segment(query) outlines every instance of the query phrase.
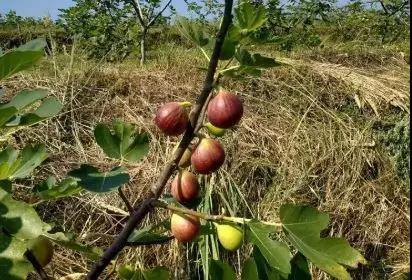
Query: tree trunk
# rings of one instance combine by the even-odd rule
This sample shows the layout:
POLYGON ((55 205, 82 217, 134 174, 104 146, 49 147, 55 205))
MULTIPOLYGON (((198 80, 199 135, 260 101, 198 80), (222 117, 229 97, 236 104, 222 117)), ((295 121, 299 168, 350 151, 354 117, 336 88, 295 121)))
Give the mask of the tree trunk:
POLYGON ((146 55, 146 41, 147 29, 145 28, 143 28, 140 41, 140 55, 141 53, 140 61, 140 65, 143 65, 145 63, 146 55))

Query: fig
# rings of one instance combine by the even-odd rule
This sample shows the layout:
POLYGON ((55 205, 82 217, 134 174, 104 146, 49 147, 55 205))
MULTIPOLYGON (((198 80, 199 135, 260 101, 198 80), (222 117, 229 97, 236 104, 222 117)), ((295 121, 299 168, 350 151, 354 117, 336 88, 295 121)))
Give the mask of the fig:
POLYGON ((220 91, 209 103, 207 110, 207 115, 209 120, 211 124, 217 127, 226 129, 231 127, 238 123, 241 118, 243 114, 243 106, 241 101, 237 95, 230 93, 226 91, 220 91))
POLYGON ((47 238, 43 236, 40 236, 35 239, 29 241, 28 244, 28 248, 32 253, 35 257, 39 264, 43 267, 47 265, 47 264, 51 262, 53 256, 54 250, 52 242, 47 238))
POLYGON ((191 158, 191 162, 193 167, 195 171, 201 174, 209 174, 215 171, 220 168, 220 166, 224 163, 225 157, 225 153, 223 148, 221 144, 217 140, 208 138, 202 138, 197 146, 193 152, 191 158))
POLYGON ((186 110, 187 102, 177 103, 179 102, 169 102, 160 107, 157 112, 155 118, 155 122, 161 131, 167 135, 172 136, 177 136, 183 133, 186 129, 188 125, 189 121, 188 115, 186 110))
POLYGON ((200 223, 199 218, 191 215, 174 213, 171 218, 171 229, 172 233, 177 240, 184 243, 192 241, 196 238, 199 233, 200 229, 200 223))
POLYGON ((182 168, 186 168, 190 166, 190 164, 192 152, 190 148, 187 148, 183 154, 178 164, 179 167, 182 168))
POLYGON ((218 239, 221 244, 226 250, 230 251, 234 251, 238 249, 242 244, 243 240, 243 232, 241 228, 237 225, 229 223, 216 223, 214 224, 215 226, 217 231, 218 239))
POLYGON ((186 204, 193 201, 197 198, 200 189, 198 181, 194 174, 186 170, 181 170, 176 176, 172 182, 171 187, 171 191, 172 195, 178 202, 182 204, 186 204))
POLYGON ((224 135, 226 131, 225 129, 221 128, 215 126, 209 122, 205 124, 205 126, 210 134, 217 137, 220 137, 224 135))

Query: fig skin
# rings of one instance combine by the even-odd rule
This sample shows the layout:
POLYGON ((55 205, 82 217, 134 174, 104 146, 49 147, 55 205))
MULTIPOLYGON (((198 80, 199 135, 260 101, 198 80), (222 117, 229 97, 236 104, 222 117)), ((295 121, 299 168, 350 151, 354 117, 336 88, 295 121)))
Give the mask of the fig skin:
POLYGON ((28 246, 28 248, 32 253, 35 257, 39 264, 43 267, 44 267, 51 262, 54 252, 54 250, 52 242, 47 238, 43 236, 40 236, 35 239, 29 241, 28 246))
POLYGON ((170 102, 161 106, 156 113, 155 120, 154 118, 156 124, 162 132, 169 136, 177 136, 183 133, 186 129, 188 125, 189 121, 188 115, 185 108, 182 103, 174 102, 170 102))
POLYGON ((217 231, 218 239, 223 248, 224 248, 229 251, 234 251, 240 248, 243 242, 243 232, 239 226, 237 225, 232 224, 228 223, 223 223, 219 224, 215 223, 215 226, 217 231))
POLYGON ((209 103, 207 110, 207 115, 209 120, 211 124, 219 128, 227 129, 233 126, 239 122, 243 115, 243 105, 241 101, 237 95, 230 93, 226 91, 220 91, 209 103))
POLYGON ((215 126, 209 122, 205 124, 205 126, 210 134, 216 137, 221 137, 225 135, 226 129, 220 128, 215 126))
POLYGON ((203 138, 192 153, 191 162, 193 167, 195 171, 201 174, 209 174, 217 170, 221 167, 224 162, 225 158, 225 152, 221 144, 217 140, 208 138, 203 138))
POLYGON ((184 243, 190 242, 194 240, 198 235, 200 231, 200 222, 198 217, 193 216, 184 214, 180 214, 174 213, 171 218, 171 229, 172 233, 177 240, 184 243))
POLYGON ((196 176, 192 173, 186 170, 182 170, 177 174, 172 182, 171 187, 171 191, 172 195, 178 202, 182 204, 186 204, 191 202, 195 200, 199 195, 200 187, 196 176))

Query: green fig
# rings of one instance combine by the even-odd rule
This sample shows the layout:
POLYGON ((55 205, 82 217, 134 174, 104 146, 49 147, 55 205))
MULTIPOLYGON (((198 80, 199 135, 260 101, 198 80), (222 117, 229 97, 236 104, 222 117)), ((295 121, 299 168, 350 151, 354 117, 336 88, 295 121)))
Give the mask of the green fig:
POLYGON ((224 135, 226 131, 226 129, 220 128, 215 126, 209 122, 205 124, 205 126, 210 134, 217 137, 220 137, 224 135))
POLYGON ((219 241, 224 248, 229 251, 234 251, 238 249, 242 245, 243 239, 243 232, 241 228, 237 225, 230 223, 215 223, 216 228, 219 241))
POLYGON ((40 236, 35 239, 29 241, 28 244, 28 248, 32 253, 38 262, 42 267, 46 266, 47 264, 51 262, 53 256, 54 250, 52 242, 47 238, 43 236, 40 236))

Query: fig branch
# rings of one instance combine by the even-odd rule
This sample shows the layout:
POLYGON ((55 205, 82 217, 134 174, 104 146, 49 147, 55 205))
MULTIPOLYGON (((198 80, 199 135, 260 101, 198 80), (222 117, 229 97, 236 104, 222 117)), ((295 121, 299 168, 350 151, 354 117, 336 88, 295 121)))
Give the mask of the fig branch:
POLYGON ((24 255, 29 261, 32 265, 42 280, 49 280, 51 279, 44 270, 42 266, 39 262, 36 257, 31 250, 27 250, 24 255))
MULTIPOLYGON (((190 209, 179 207, 157 200, 152 202, 152 206, 167 209, 175 213, 180 213, 188 215, 197 217, 204 220, 217 222, 216 221, 236 223, 239 224, 244 224, 252 221, 252 219, 245 218, 241 217, 233 217, 221 215, 213 215, 206 213, 198 212, 190 209)), ((271 226, 282 228, 282 223, 262 221, 259 222, 271 226)))
POLYGON ((122 230, 115 239, 110 247, 105 251, 100 260, 96 262, 88 274, 86 279, 93 280, 98 279, 104 270, 110 263, 127 244, 128 238, 136 228, 153 208, 152 202, 160 197, 164 190, 168 181, 177 167, 177 164, 195 136, 195 129, 199 123, 204 121, 200 118, 202 110, 205 105, 208 98, 212 91, 214 83, 216 70, 218 65, 220 55, 224 40, 232 20, 232 14, 233 0, 225 0, 225 5, 222 23, 216 37, 215 45, 210 60, 206 76, 203 85, 203 87, 195 105, 194 105, 190 115, 190 121, 176 151, 173 156, 172 160, 167 163, 157 181, 152 188, 151 192, 147 194, 145 199, 139 205, 135 205, 133 212, 122 230))

